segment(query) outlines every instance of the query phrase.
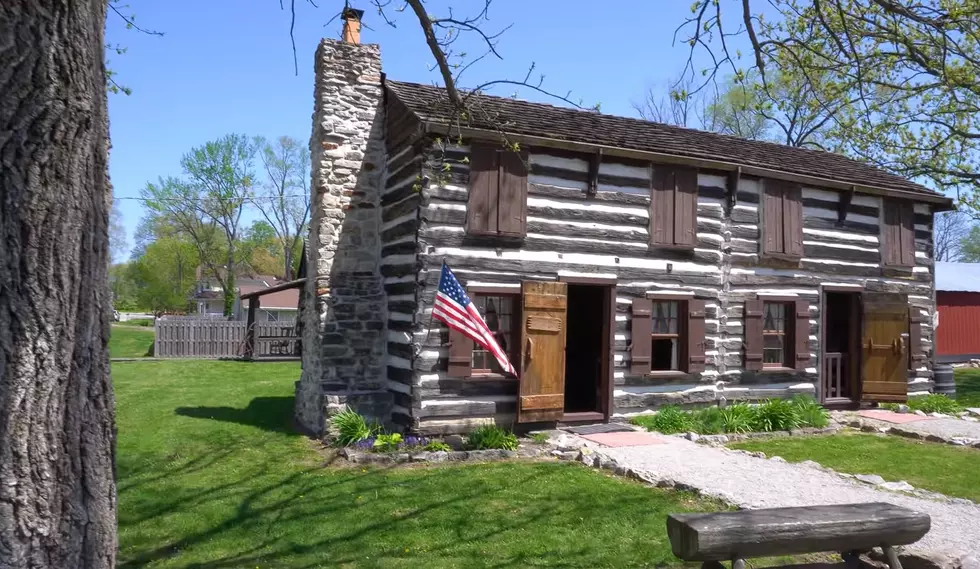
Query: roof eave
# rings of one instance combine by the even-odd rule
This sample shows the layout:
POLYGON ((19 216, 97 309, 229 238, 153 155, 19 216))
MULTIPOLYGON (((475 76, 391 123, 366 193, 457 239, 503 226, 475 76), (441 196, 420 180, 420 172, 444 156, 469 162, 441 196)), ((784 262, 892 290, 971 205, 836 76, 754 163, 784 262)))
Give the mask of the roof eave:
MULTIPOLYGON (((843 182, 829 178, 800 174, 721 160, 716 160, 610 146, 508 132, 507 136, 509 140, 543 146, 583 152, 593 152, 598 149, 602 149, 603 154, 629 158, 709 168, 725 171, 735 171, 740 168, 743 175, 751 175, 810 184, 821 187, 856 191, 862 193, 914 200, 934 204, 934 211, 947 211, 955 209, 951 198, 940 195, 932 195, 906 190, 843 182)), ((500 137, 500 131, 453 125, 458 135, 484 139, 500 137)), ((444 135, 447 122, 424 118, 415 113, 424 126, 426 132, 444 135)))

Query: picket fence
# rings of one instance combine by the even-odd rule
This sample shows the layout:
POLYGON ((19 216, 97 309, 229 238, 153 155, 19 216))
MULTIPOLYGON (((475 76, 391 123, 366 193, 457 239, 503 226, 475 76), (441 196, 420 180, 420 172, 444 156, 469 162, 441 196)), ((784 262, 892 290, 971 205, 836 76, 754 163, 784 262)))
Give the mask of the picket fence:
MULTIPOLYGON (((162 358, 209 358, 240 357, 246 354, 246 323, 241 321, 231 321, 211 319, 180 319, 160 318, 155 323, 155 337, 154 356, 162 358)), ((296 335, 294 322, 268 322, 255 324, 255 347, 253 358, 289 358, 298 356, 298 346, 299 340, 296 335)))

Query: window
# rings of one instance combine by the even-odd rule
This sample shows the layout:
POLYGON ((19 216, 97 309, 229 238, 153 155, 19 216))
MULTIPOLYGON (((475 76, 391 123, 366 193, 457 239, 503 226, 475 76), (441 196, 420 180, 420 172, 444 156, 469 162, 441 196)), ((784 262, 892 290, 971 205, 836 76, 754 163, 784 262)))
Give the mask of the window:
POLYGON ((506 151, 498 145, 474 142, 471 146, 468 202, 467 206, 466 231, 468 235, 514 237, 523 237, 526 232, 527 186, 527 153, 506 151))
POLYGON ((763 367, 791 367, 787 356, 792 350, 793 344, 791 340, 786 318, 787 312, 792 310, 786 303, 764 302, 763 317, 763 367))
POLYGON ((914 222, 913 203, 886 199, 884 203, 884 217, 881 229, 881 251, 882 261, 885 266, 897 266, 912 267, 915 263, 914 222))
POLYGON ((651 246, 693 248, 696 243, 696 223, 698 180, 698 173, 695 169, 679 167, 655 166, 653 172, 649 217, 650 221, 649 232, 651 246))
POLYGON ((763 183, 764 187, 763 203, 761 208, 763 229, 762 252, 765 257, 801 258, 803 254, 803 235, 802 231, 803 221, 802 190, 799 185, 779 180, 764 179, 763 183))
MULTIPOLYGON (((479 311, 498 343, 511 359, 515 362, 514 349, 517 343, 515 329, 514 307, 518 300, 519 296, 502 296, 474 295, 470 298, 479 311)), ((472 374, 504 373, 493 354, 475 344, 472 351, 471 366, 472 374)))
POLYGON ((679 301, 654 301, 652 307, 652 326, 651 371, 675 371, 680 370, 680 336, 678 316, 678 309, 679 301))
POLYGON ((652 293, 653 298, 632 298, 632 307, 630 351, 630 375, 643 376, 660 372, 676 372, 697 373, 705 371, 705 301, 700 299, 679 300, 652 293))

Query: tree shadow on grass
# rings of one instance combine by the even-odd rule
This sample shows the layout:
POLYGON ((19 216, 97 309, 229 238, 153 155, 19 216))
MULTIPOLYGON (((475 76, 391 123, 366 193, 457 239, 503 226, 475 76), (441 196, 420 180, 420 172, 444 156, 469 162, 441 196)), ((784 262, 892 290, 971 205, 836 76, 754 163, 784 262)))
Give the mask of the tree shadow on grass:
POLYGON ((195 407, 176 407, 175 413, 182 416, 228 422, 257 427, 267 431, 297 434, 291 427, 291 420, 293 413, 295 397, 256 397, 243 409, 224 406, 214 407, 203 406, 195 407))

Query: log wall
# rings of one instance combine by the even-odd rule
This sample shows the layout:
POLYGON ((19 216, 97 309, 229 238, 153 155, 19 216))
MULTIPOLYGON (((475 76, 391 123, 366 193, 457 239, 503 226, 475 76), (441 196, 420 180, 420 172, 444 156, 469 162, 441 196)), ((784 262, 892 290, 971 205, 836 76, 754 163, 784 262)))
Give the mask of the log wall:
MULTIPOLYGON (((859 285, 870 291, 907 292, 911 303, 929 318, 933 313, 931 219, 928 206, 916 205, 916 268, 882 276, 878 239, 881 199, 872 196, 854 195, 844 224, 837 224, 839 192, 804 187, 804 257, 796 268, 781 268, 759 260, 759 180, 744 178, 738 182, 736 202, 728 213, 725 173, 700 170, 697 206, 697 243, 693 252, 650 248, 648 241, 650 164, 603 159, 599 166, 597 195, 588 198, 588 158, 542 148, 530 148, 526 239, 521 243, 478 240, 465 235, 469 147, 465 144, 445 146, 426 138, 425 143, 391 149, 384 197, 382 269, 388 300, 387 382, 395 394, 395 419, 422 433, 458 432, 492 420, 509 426, 514 417, 517 389, 516 380, 464 380, 448 376, 448 329, 431 320, 431 306, 443 261, 447 262, 464 284, 512 287, 518 292, 521 280, 555 280, 560 275, 604 276, 617 278, 614 417, 625 418, 668 403, 692 404, 772 397, 815 392, 819 351, 820 285, 859 285), (629 374, 630 312, 632 300, 652 292, 684 292, 706 301, 706 365, 703 373, 681 375, 667 380, 629 374), (811 364, 799 374, 750 373, 742 370, 742 313, 744 300, 755 299, 760 292, 809 299, 811 364), (417 176, 420 183, 415 192, 409 190, 417 176)), ((929 389, 931 369, 917 369, 909 391, 929 389)), ((923 326, 923 344, 931 362, 932 346, 931 327, 923 326)))

